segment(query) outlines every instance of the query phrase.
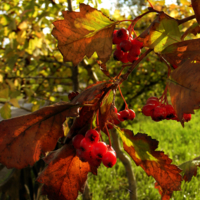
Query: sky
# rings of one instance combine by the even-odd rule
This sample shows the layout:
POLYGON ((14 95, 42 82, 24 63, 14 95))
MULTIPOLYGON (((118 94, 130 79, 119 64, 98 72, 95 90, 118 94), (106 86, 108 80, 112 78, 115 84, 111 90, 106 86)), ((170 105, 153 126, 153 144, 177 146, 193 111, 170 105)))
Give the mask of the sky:
MULTIPOLYGON (((115 5, 114 7, 116 0, 101 0, 102 2, 102 3, 98 5, 98 9, 104 8, 109 9, 110 9, 110 13, 113 13, 114 11, 115 5)), ((165 0, 166 5, 169 5, 173 3, 176 3, 176 0, 165 0)), ((125 14, 125 17, 127 13, 128 15, 128 12, 127 12, 129 8, 128 7, 124 9, 124 13, 122 14, 125 14)))

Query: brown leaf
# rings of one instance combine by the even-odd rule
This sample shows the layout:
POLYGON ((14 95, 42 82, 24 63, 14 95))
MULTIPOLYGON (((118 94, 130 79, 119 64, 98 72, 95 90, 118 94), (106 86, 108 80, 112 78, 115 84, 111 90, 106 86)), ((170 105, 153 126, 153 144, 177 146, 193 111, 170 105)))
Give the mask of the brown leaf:
POLYGON ((178 119, 183 123, 183 115, 184 113, 189 114, 194 114, 194 109, 199 109, 200 101, 200 63, 191 63, 191 61, 186 61, 184 64, 172 72, 171 77, 173 79, 168 81, 168 88, 170 93, 171 99, 172 104, 174 109, 177 114, 178 119))
POLYGON ((190 182, 192 178, 192 177, 197 175, 197 167, 200 167, 200 157, 198 157, 194 159, 186 162, 182 164, 179 166, 182 170, 183 174, 183 178, 186 182, 190 182))
POLYGON ((191 0, 192 6, 195 13, 196 18, 199 24, 200 22, 200 4, 199 0, 191 0))
POLYGON ((57 104, 45 107, 33 113, 0 122, 0 162, 5 165, 9 168, 16 168, 20 169, 33 164, 40 159, 41 154, 44 154, 45 152, 53 150, 55 148, 58 138, 63 136, 63 130, 62 125, 66 118, 67 117, 74 117, 78 115, 77 109, 78 105, 62 102, 57 104))
POLYGON ((37 181, 44 184, 43 189, 43 194, 48 196, 49 200, 75 200, 78 195, 78 191, 83 192, 83 188, 84 184, 87 179, 87 175, 91 170, 88 162, 82 162, 76 155, 75 150, 72 145, 64 145, 63 147, 49 154, 44 160, 48 165, 38 177, 37 181))
POLYGON ((93 117, 96 111, 99 109, 100 105, 101 104, 99 104, 103 97, 105 95, 114 87, 112 82, 99 82, 97 83, 96 83, 87 87, 84 91, 76 96, 72 101, 72 103, 77 104, 92 104, 89 106, 84 106, 80 111, 79 117, 76 118, 67 136, 66 142, 71 141, 72 137, 81 132, 84 133, 89 129, 93 119, 93 117))
POLYGON ((58 40, 58 47, 64 57, 64 61, 72 61, 73 65, 75 66, 82 60, 84 56, 91 57, 94 52, 96 51, 101 61, 106 62, 110 57, 112 50, 112 36, 115 26, 115 22, 111 20, 104 15, 103 15, 101 11, 98 11, 88 5, 80 4, 80 12, 63 11, 64 20, 60 20, 53 23, 55 27, 52 32, 53 36, 58 40))
POLYGON ((176 191, 180 190, 180 189, 182 178, 180 174, 181 170, 176 166, 171 164, 172 160, 166 155, 161 151, 154 151, 157 149, 158 145, 158 141, 145 134, 139 133, 135 135, 133 135, 132 131, 124 129, 121 129, 121 131, 118 127, 117 129, 123 141, 123 145, 125 150, 131 157, 137 165, 141 166, 147 174, 148 176, 152 176, 157 182, 157 183, 161 188, 163 194, 170 194, 174 191, 176 191))
POLYGON ((200 51, 200 39, 191 39, 193 40, 188 40, 176 43, 173 44, 164 49, 161 53, 164 58, 170 63, 173 65, 178 66, 182 65, 184 63, 188 60, 193 60, 200 61, 200 55, 199 57, 200 51))
POLYGON ((181 37, 181 40, 185 40, 184 39, 187 35, 191 33, 195 35, 196 36, 199 32, 200 34, 200 27, 198 23, 195 23, 187 29, 181 37))

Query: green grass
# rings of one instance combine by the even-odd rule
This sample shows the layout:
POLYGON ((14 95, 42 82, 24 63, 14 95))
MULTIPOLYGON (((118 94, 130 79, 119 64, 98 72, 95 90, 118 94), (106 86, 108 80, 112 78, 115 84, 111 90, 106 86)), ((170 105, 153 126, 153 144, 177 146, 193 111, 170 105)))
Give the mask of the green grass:
MULTIPOLYGON (((135 133, 140 132, 145 133, 149 135, 153 138, 159 140, 159 145, 158 149, 163 151, 174 161, 171 163, 178 165, 186 161, 194 158, 200 155, 200 145, 199 141, 200 135, 200 125, 199 127, 200 112, 198 112, 194 115, 192 115, 192 119, 189 123, 185 123, 185 127, 183 129, 181 124, 175 121, 169 120, 170 121, 165 120, 160 122, 154 122, 149 118, 143 116, 139 113, 136 120, 131 124, 125 124, 127 129, 132 129, 135 133)), ((88 181, 91 195, 93 200, 128 200, 129 198, 128 182, 126 176, 126 172, 122 163, 118 158, 117 164, 112 169, 108 169, 102 165, 98 168, 98 176, 95 176, 89 173, 89 177, 88 181)), ((161 198, 158 192, 154 187, 155 180, 151 177, 148 177, 141 167, 137 167, 133 161, 132 164, 136 179, 137 183, 137 190, 138 200, 160 200, 161 198)), ((187 183, 183 182, 181 187, 183 191, 174 192, 172 198, 172 199, 177 200, 200 200, 200 171, 198 171, 197 176, 192 178, 191 182, 187 183)), ((81 194, 78 198, 81 199, 81 194)))

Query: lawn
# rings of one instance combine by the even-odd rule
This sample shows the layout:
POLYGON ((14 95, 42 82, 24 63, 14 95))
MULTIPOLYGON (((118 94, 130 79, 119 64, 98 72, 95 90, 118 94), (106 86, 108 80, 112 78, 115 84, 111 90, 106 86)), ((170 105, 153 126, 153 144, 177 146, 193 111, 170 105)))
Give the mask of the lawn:
MULTIPOLYGON (((153 138, 159 140, 159 146, 158 150, 162 150, 173 160, 173 164, 179 165, 184 162, 188 160, 192 159, 200 155, 200 142, 199 144, 200 130, 199 122, 200 116, 200 112, 198 112, 194 115, 192 115, 192 119, 190 122, 186 123, 184 128, 182 128, 181 124, 175 121, 169 120, 170 121, 165 120, 160 122, 153 122, 150 118, 142 116, 141 112, 137 114, 137 119, 131 124, 124 124, 128 129, 132 129, 136 135, 137 132, 145 133, 149 135, 153 138)), ((88 181, 91 195, 93 200, 128 200, 129 196, 128 183, 126 176, 126 172, 122 163, 118 159, 117 163, 112 169, 108 169, 102 165, 98 168, 98 176, 95 176, 89 173, 89 177, 88 181)), ((155 182, 153 178, 146 175, 142 168, 136 166, 134 162, 132 162, 133 168, 137 182, 137 190, 138 200, 160 200, 161 198, 158 192, 154 187, 155 182)), ((181 187, 183 191, 174 192, 172 199, 177 200, 200 200, 200 171, 198 171, 197 176, 192 178, 191 182, 187 183, 183 182, 181 187)), ((78 198, 81 199, 81 194, 78 198)))

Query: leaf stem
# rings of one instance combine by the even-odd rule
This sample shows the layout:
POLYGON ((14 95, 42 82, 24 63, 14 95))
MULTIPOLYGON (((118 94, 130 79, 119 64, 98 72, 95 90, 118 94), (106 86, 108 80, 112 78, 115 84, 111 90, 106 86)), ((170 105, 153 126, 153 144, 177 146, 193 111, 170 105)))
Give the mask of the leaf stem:
POLYGON ((121 90, 120 85, 118 85, 118 88, 122 98, 125 104, 125 110, 129 109, 128 108, 128 106, 124 97, 121 90))

